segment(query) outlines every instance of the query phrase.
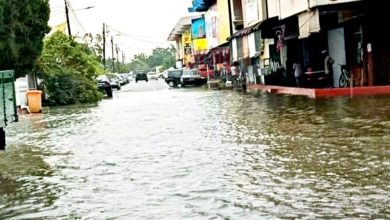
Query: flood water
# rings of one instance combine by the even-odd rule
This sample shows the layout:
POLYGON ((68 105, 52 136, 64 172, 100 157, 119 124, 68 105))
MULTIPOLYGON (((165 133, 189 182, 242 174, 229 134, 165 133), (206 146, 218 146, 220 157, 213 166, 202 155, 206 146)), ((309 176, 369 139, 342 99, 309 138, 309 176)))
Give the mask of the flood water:
POLYGON ((196 88, 137 91, 124 88, 112 98, 95 105, 45 108, 43 115, 21 115, 21 121, 7 128, 7 151, 0 153, 0 219, 172 219, 346 219, 390 219, 390 97, 369 97, 314 100, 308 98, 263 94, 259 95, 234 93, 229 91, 212 91, 196 88))

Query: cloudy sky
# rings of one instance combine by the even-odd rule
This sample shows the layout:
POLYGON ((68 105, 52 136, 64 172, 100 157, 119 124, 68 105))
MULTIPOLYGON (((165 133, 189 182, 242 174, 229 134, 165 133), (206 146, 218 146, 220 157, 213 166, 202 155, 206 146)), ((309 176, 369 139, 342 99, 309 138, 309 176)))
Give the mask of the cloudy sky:
MULTIPOLYGON (((136 54, 143 53, 150 54, 151 50, 159 46, 164 47, 168 45, 167 38, 179 18, 188 14, 187 8, 191 6, 191 0, 68 0, 74 11, 70 15, 70 20, 72 35, 77 35, 82 36, 86 32, 90 32, 94 34, 102 32, 102 26, 104 22, 113 28, 109 33, 114 36, 114 41, 125 53, 128 61, 136 54), (86 10, 82 8, 93 6, 93 8, 86 10), (114 29, 121 32, 119 35, 114 29)), ((49 23, 52 27, 60 24, 66 21, 65 17, 64 0, 50 0, 51 10, 51 18, 49 23)), ((109 52, 105 56, 110 57, 109 52)))

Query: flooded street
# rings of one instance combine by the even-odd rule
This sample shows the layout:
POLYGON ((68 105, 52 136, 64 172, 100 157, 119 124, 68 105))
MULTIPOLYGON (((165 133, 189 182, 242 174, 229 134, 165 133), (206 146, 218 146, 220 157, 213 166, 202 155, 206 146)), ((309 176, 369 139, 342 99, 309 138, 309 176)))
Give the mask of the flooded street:
POLYGON ((390 97, 368 97, 313 100, 309 98, 272 95, 245 95, 228 91, 212 91, 200 88, 168 89, 163 81, 150 83, 141 82, 136 85, 132 82, 114 94, 114 99, 105 99, 97 105, 45 108, 43 114, 21 116, 20 122, 7 127, 7 152, 0 152, 0 219, 23 219, 40 218, 73 219, 291 219, 343 218, 356 219, 390 218, 390 97))

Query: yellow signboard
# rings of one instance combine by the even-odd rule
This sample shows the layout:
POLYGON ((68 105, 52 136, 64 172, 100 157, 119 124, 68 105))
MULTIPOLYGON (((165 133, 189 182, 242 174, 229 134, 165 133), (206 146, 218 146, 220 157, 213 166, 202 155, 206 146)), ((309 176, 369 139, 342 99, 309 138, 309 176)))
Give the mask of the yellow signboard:
POLYGON ((192 54, 192 41, 191 32, 188 30, 186 30, 182 35, 182 40, 184 52, 184 55, 188 55, 192 54))
POLYGON ((205 38, 201 38, 203 39, 197 39, 193 41, 194 45, 194 50, 197 51, 203 51, 208 49, 207 46, 207 39, 205 38))
POLYGON ((184 56, 183 58, 183 62, 186 66, 187 65, 190 63, 192 63, 192 42, 191 31, 189 30, 185 30, 182 35, 183 52, 184 56))
POLYGON ((228 1, 224 0, 217 0, 219 17, 218 22, 218 43, 219 45, 228 42, 227 39, 230 35, 229 13, 228 1))

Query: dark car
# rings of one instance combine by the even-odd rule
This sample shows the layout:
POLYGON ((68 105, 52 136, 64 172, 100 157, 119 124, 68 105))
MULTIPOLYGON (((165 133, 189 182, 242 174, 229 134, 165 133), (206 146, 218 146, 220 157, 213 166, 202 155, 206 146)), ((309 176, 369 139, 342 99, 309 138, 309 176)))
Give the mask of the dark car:
POLYGON ((168 70, 167 73, 167 77, 165 78, 165 82, 171 87, 178 87, 176 86, 181 85, 181 81, 180 80, 183 73, 183 70, 179 69, 174 69, 176 70, 168 70))
POLYGON ((118 90, 121 90, 121 84, 119 76, 118 76, 115 74, 108 74, 107 76, 110 82, 112 88, 114 88, 118 90))
POLYGON ((197 69, 187 69, 189 70, 184 70, 180 80, 181 82, 182 87, 186 86, 187 85, 192 85, 199 86, 207 83, 207 78, 203 77, 197 69))
POLYGON ((148 78, 146 73, 140 72, 141 73, 137 73, 135 79, 136 84, 138 81, 143 80, 147 82, 148 82, 148 78))
POLYGON ((111 84, 107 76, 105 75, 101 75, 97 77, 98 85, 98 89, 103 92, 109 97, 112 97, 112 89, 111 84))

